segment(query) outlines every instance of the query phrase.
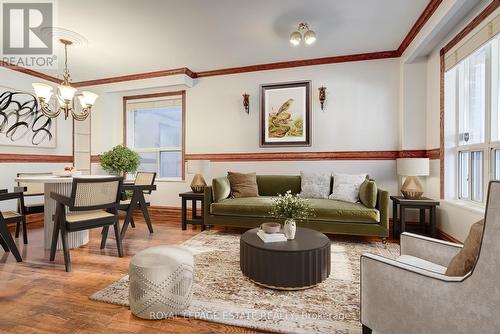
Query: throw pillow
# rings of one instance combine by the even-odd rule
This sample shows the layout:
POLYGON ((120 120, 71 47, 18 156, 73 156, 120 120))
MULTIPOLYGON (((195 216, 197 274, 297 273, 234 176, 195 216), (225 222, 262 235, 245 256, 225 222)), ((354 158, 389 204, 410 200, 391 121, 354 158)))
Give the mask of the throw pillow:
POLYGON ((371 208, 375 208, 377 200, 377 195, 378 191, 376 183, 372 180, 370 180, 366 179, 361 185, 359 191, 359 196, 361 203, 363 203, 366 207, 371 208))
POLYGON ((460 251, 451 261, 444 275, 451 276, 463 276, 472 270, 478 257, 481 243, 484 225, 484 220, 480 220, 472 225, 470 229, 469 234, 466 239, 464 243, 463 247, 460 251))
POLYGON ((305 198, 312 198, 327 199, 330 193, 331 175, 328 173, 301 172, 301 188, 300 197, 305 198))
POLYGON ((240 173, 228 172, 228 177, 230 185, 231 191, 231 198, 254 197, 258 197, 258 188, 256 180, 256 173, 247 173, 249 174, 240 173))
POLYGON ((230 196, 231 190, 229 181, 227 177, 219 177, 221 178, 217 178, 213 179, 212 183, 212 187, 213 201, 216 202, 222 201, 230 196))
POLYGON ((331 199, 354 203, 359 201, 359 190, 362 183, 366 180, 367 174, 360 174, 354 175, 333 173, 333 185, 332 194, 328 197, 331 199))

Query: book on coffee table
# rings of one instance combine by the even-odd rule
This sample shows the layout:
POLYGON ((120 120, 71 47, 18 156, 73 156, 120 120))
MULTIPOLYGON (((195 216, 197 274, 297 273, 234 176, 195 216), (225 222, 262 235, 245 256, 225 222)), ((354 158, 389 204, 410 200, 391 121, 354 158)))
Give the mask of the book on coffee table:
POLYGON ((262 230, 258 230, 257 234, 261 240, 265 243, 279 242, 288 241, 283 233, 276 233, 270 234, 266 233, 262 230))

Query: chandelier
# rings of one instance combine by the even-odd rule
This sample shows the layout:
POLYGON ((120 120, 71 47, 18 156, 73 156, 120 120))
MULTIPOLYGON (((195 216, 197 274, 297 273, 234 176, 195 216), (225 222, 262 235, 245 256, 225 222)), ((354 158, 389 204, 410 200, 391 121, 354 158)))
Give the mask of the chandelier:
POLYGON ((64 45, 65 59, 63 77, 63 82, 57 86, 56 101, 57 99, 56 108, 53 112, 49 107, 49 103, 53 93, 53 87, 49 85, 41 83, 33 83, 32 85, 39 102, 42 113, 49 118, 56 118, 62 111, 66 120, 70 113, 75 120, 79 121, 83 121, 90 115, 91 109, 98 97, 97 94, 87 91, 76 94, 77 89, 70 85, 70 75, 68 67, 67 47, 73 44, 70 40, 60 39, 60 42, 64 45), (82 108, 80 112, 76 112, 75 107, 73 102, 75 95, 78 99, 82 108))
POLYGON ((291 33, 290 36, 290 43, 294 46, 298 46, 300 43, 303 38, 305 42, 308 46, 309 45, 313 44, 316 40, 316 33, 312 30, 310 29, 308 24, 306 23, 299 23, 297 27, 297 30, 291 33))

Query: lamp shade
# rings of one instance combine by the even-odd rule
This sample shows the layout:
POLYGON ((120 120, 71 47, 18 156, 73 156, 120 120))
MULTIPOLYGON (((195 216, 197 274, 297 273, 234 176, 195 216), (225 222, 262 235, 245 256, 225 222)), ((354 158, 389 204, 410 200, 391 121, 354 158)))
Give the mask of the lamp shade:
POLYGON ((402 158, 397 160, 397 173, 402 176, 429 176, 429 158, 402 158))
POLYGON ((209 167, 209 160, 188 160, 188 173, 191 174, 202 174, 206 173, 209 167))
POLYGON ((48 103, 53 93, 53 88, 50 86, 45 84, 39 83, 33 83, 32 85, 36 94, 38 98, 42 98, 44 101, 48 103))

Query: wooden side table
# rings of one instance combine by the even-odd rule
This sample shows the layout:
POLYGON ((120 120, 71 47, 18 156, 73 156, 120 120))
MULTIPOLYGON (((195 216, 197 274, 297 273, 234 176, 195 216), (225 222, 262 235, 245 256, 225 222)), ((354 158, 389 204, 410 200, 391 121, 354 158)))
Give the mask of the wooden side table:
POLYGON ((180 193, 179 196, 182 200, 182 230, 186 230, 188 224, 197 225, 201 225, 201 230, 204 231, 206 227, 204 223, 204 219, 203 214, 200 216, 197 215, 197 201, 201 201, 201 207, 203 210, 204 204, 204 193, 196 193, 192 192, 188 192, 180 193), (187 219, 187 201, 191 201, 191 211, 192 209, 191 219, 187 219))
POLYGON ((402 196, 390 196, 390 198, 393 202, 393 238, 399 238, 399 234, 405 232, 406 227, 405 216, 405 209, 410 208, 414 208, 419 209, 419 221, 421 226, 425 228, 425 210, 430 210, 430 233, 431 237, 436 237, 436 207, 441 204, 439 201, 423 197, 417 200, 407 199, 402 196), (398 222, 398 204, 399 206, 399 225, 398 222), (397 228, 400 227, 400 230, 397 228))

